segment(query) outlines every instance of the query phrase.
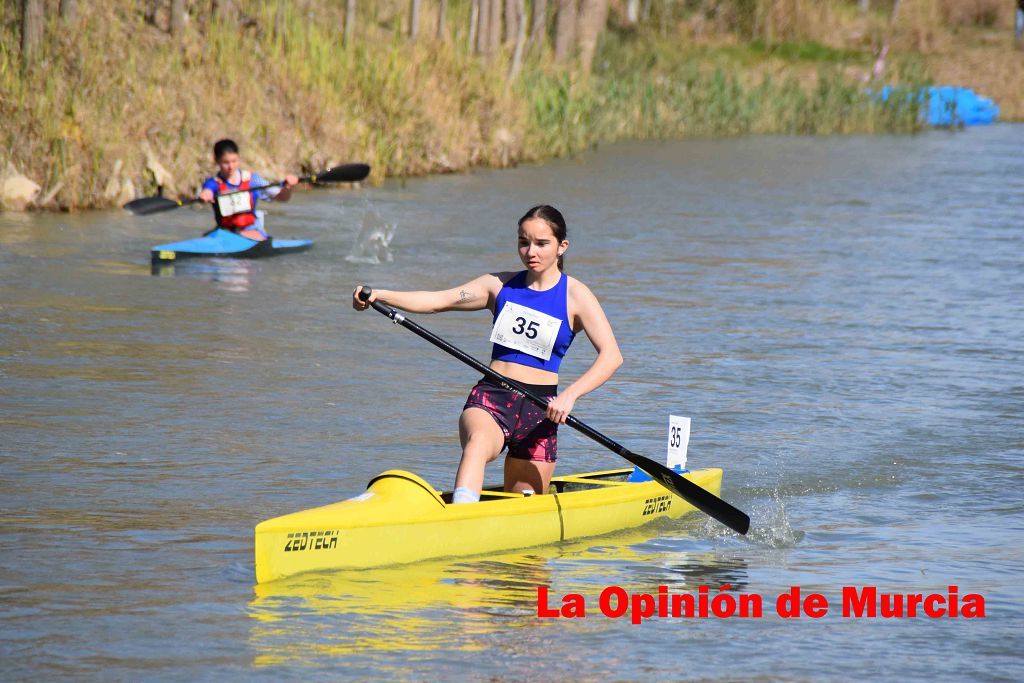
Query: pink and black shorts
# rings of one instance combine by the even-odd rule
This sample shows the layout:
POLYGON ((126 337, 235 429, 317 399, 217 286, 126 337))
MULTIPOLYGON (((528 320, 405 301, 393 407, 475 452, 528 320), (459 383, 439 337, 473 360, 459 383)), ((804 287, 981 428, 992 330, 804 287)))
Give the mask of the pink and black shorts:
MULTIPOLYGON (((554 463, 557 459, 557 424, 547 419, 545 410, 537 406, 527 399, 514 392, 501 387, 485 377, 478 382, 470 393, 464 408, 482 408, 494 418, 504 435, 509 457, 542 462, 554 463)), ((552 397, 557 395, 557 385, 536 385, 520 383, 524 388, 541 397, 552 397)))

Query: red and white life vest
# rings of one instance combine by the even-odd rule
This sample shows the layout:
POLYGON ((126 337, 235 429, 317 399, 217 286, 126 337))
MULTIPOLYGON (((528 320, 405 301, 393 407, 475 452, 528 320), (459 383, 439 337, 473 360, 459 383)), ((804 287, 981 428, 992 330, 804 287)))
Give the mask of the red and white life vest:
POLYGON ((236 194, 227 194, 239 191, 251 189, 251 173, 247 178, 245 173, 239 172, 243 179, 236 189, 229 187, 225 181, 218 176, 214 178, 218 186, 218 192, 214 203, 216 220, 219 227, 235 230, 243 229, 252 225, 256 222, 256 216, 254 203, 251 192, 240 192, 236 194))

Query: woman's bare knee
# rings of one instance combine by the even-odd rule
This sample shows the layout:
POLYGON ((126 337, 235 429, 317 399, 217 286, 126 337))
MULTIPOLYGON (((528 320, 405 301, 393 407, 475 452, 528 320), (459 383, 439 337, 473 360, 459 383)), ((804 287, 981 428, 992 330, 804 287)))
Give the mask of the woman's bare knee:
POLYGON ((530 489, 536 493, 546 493, 555 468, 555 463, 540 462, 506 457, 504 470, 505 480, 504 490, 508 492, 522 492, 530 489))

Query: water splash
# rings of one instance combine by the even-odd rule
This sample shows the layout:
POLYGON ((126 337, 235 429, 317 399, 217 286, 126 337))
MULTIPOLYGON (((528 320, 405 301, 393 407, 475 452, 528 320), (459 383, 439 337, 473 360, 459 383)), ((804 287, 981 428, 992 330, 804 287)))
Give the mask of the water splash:
POLYGON ((773 549, 787 549, 796 547, 805 537, 805 532, 792 527, 786 513, 785 506, 778 491, 774 491, 769 499, 748 510, 751 517, 751 528, 745 536, 740 536, 709 517, 705 520, 703 527, 698 533, 699 537, 727 541, 742 540, 751 545, 773 549))
POLYGON ((378 264, 384 262, 392 262, 394 258, 389 246, 398 225, 394 223, 386 223, 375 211, 369 210, 364 215, 362 226, 351 251, 345 260, 352 263, 359 263, 378 264))
POLYGON ((793 548, 802 541, 805 536, 805 532, 792 527, 786 513, 785 506, 781 498, 776 492, 766 504, 754 508, 752 516, 751 528, 746 537, 748 541, 756 545, 776 549, 784 549, 793 548))

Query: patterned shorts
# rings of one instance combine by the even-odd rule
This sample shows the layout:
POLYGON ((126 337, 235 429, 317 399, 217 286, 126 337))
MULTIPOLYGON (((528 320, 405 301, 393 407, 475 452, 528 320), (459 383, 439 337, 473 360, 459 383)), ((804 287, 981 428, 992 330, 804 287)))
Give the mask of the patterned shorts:
MULTIPOLYGON (((504 435, 509 457, 542 462, 554 463, 557 459, 557 424, 547 420, 545 411, 520 395, 497 385, 487 378, 483 378, 475 386, 470 393, 464 408, 482 408, 494 418, 504 435)), ((535 385, 520 383, 526 389, 541 397, 556 396, 558 385, 535 385)))

